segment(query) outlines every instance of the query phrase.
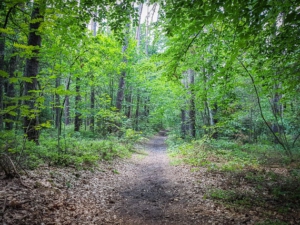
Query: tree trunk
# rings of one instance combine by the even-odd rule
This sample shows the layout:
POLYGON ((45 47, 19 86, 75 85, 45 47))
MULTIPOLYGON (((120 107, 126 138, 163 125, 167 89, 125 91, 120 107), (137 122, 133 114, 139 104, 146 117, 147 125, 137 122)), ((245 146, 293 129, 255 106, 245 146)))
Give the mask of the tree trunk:
MULTIPOLYGON (((61 112, 60 114, 61 109, 60 104, 60 95, 56 93, 55 94, 55 127, 58 128, 60 123, 61 117, 60 119, 61 112)), ((58 88, 60 85, 60 79, 59 77, 57 78, 56 79, 55 87, 58 88)))
MULTIPOLYGON (((94 132, 95 124, 94 107, 95 109, 95 87, 93 84, 91 87, 90 104, 91 111, 90 122, 89 126, 91 131, 94 132)), ((97 22, 94 18, 93 20, 93 36, 96 36, 97 34, 97 22)), ((92 73, 92 79, 94 79, 94 75, 92 73)), ((95 17, 97 16, 97 12, 95 12, 95 17)))
MULTIPOLYGON (((117 96, 116 103, 116 107, 119 112, 121 112, 123 99, 124 97, 125 80, 126 74, 126 69, 123 69, 121 73, 121 78, 120 76, 119 82, 117 96)), ((123 59, 122 61, 126 64, 127 64, 126 49, 127 51, 129 40, 128 41, 129 29, 129 24, 127 24, 127 28, 126 35, 123 47, 122 46, 123 59)))
POLYGON ((131 118, 131 114, 132 102, 132 89, 130 86, 129 92, 126 96, 126 114, 127 118, 131 118))
POLYGON ((194 139, 196 136, 196 120, 195 103, 195 93, 194 89, 195 77, 194 71, 190 69, 189 71, 190 85, 190 108, 189 112, 190 126, 191 135, 194 139))
POLYGON ((145 55, 148 56, 148 40, 149 24, 149 19, 150 15, 149 8, 149 3, 147 0, 147 12, 145 20, 145 55))
MULTIPOLYGON (((212 120, 214 125, 218 123, 218 118, 217 120, 216 115, 218 110, 218 106, 217 103, 214 103, 214 106, 212 110, 210 110, 211 114, 211 120, 212 120)), ((218 132, 215 127, 212 134, 212 137, 215 139, 219 138, 218 137, 218 132)))
POLYGON ((64 109, 65 113, 64 111, 65 115, 65 125, 69 125, 70 123, 70 105, 69 96, 66 96, 65 99, 65 111, 64 109))
MULTIPOLYGON (((7 102, 6 107, 12 106, 15 105, 15 104, 12 99, 14 96, 15 98, 15 93, 14 84, 7 82, 7 90, 6 94, 8 99, 7 98, 7 102)), ((17 58, 16 56, 12 56, 10 59, 9 64, 9 74, 10 78, 12 78, 14 77, 14 73, 16 69, 17 63, 17 58)), ((8 130, 12 130, 15 117, 16 116, 10 115, 12 114, 7 114, 6 116, 5 129, 8 130)))
POLYGON ((186 136, 186 111, 183 109, 181 109, 181 136, 184 140, 186 136))
POLYGON ((117 108, 119 112, 121 112, 123 99, 124 97, 124 92, 125 82, 126 72, 124 69, 121 73, 121 76, 119 80, 118 90, 117 95, 116 104, 116 108, 117 108))
POLYGON ((94 132, 95 122, 94 110, 95 106, 95 88, 93 85, 91 88, 91 95, 90 99, 91 105, 90 104, 91 112, 90 126, 90 130, 93 132, 94 132))
POLYGON ((140 94, 138 90, 137 95, 137 99, 135 117, 135 129, 138 130, 139 124, 139 114, 140 100, 140 94))
POLYGON ((114 80, 113 76, 110 76, 109 89, 110 96, 111 100, 111 105, 112 107, 115 103, 114 102, 114 80))
MULTIPOLYGON (((3 71, 4 69, 4 64, 5 46, 5 37, 3 33, 1 31, 0 34, 0 70, 3 71)), ((4 108, 4 104, 3 100, 4 90, 3 91, 4 85, 4 77, 0 75, 0 110, 1 112, 4 108)), ((0 114, 0 130, 3 130, 3 116, 4 115, 0 114)), ((5 6, 4 1, 1 1, 0 4, 0 11, 5 11, 5 6)), ((1 28, 6 28, 7 23, 2 24, 2 21, 1 22, 1 28)), ((0 19, 2 20, 2 18, 0 19)))
POLYGON ((80 111, 79 113, 80 108, 79 104, 81 100, 80 90, 80 86, 79 81, 80 83, 80 79, 78 76, 76 79, 76 85, 75 90, 76 88, 75 106, 75 114, 74 127, 74 131, 80 131, 80 127, 82 123, 82 119, 80 118, 81 114, 80 111))
POLYGON ((148 117, 150 113, 149 105, 150 101, 150 99, 148 95, 146 98, 145 96, 144 109, 144 114, 147 119, 148 122, 148 117))
MULTIPOLYGON (((0 70, 4 71, 4 60, 5 42, 5 38, 3 34, 1 32, 0 34, 0 70)), ((4 83, 4 79, 0 74, 0 111, 4 110, 3 109, 4 104, 3 103, 3 96, 4 90, 3 92, 4 83)), ((4 115, 0 114, 0 130, 3 130, 3 116, 4 115)))
POLYGON ((39 69, 39 62, 38 57, 39 49, 38 49, 41 45, 42 38, 36 31, 38 30, 41 24, 41 20, 44 17, 40 13, 40 5, 34 2, 31 18, 34 22, 30 23, 29 27, 28 46, 33 46, 37 47, 33 52, 33 56, 26 60, 25 73, 23 77, 30 78, 31 82, 24 82, 24 96, 30 96, 30 100, 25 100, 24 102, 28 107, 30 111, 30 115, 26 115, 24 118, 24 122, 23 126, 24 128, 24 132, 27 137, 28 141, 33 141, 38 145, 39 137, 39 132, 37 128, 39 124, 39 115, 38 110, 35 105, 35 100, 36 94, 34 91, 38 90, 37 76, 39 69))
POLYGON ((137 49, 139 52, 140 42, 140 36, 141 20, 143 8, 143 4, 142 2, 139 6, 138 12, 139 16, 139 20, 138 27, 136 29, 136 35, 137 45, 137 49))

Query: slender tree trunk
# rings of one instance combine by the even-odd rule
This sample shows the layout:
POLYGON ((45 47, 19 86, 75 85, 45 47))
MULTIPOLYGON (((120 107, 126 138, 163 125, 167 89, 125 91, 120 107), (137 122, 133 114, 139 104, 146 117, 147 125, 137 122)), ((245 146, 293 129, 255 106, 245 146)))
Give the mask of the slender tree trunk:
MULTIPOLYGON (((189 124, 188 115, 189 117, 187 110, 185 109, 186 99, 184 99, 185 101, 184 106, 185 107, 181 109, 181 135, 183 139, 185 139, 189 131, 189 124)), ((183 78, 181 81, 186 91, 188 88, 188 84, 187 75, 185 71, 183 74, 183 78)))
POLYGON ((138 89, 137 96, 136 110, 135 115, 135 129, 138 130, 139 124, 139 115, 140 101, 140 94, 138 89))
MULTIPOLYGON (((214 103, 214 105, 212 109, 210 110, 211 116, 211 120, 212 120, 214 125, 218 123, 218 118, 217 120, 216 115, 218 110, 218 106, 217 103, 214 103)), ((216 130, 213 130, 213 132, 212 137, 216 139, 218 138, 218 131, 215 129, 217 128, 213 128, 216 130)))
POLYGON ((80 111, 79 113, 80 108, 79 104, 81 100, 80 89, 80 78, 78 77, 76 77, 76 85, 75 90, 76 88, 75 106, 75 112, 74 127, 74 131, 80 131, 80 127, 82 123, 82 119, 80 118, 81 114, 80 111))
MULTIPOLYGON (((116 108, 117 108, 119 112, 121 112, 123 99, 124 97, 125 80, 126 74, 126 69, 123 69, 121 73, 121 78, 120 76, 119 82, 117 95, 116 104, 116 108)), ((129 32, 129 24, 127 24, 127 28, 125 40, 123 47, 122 46, 123 59, 122 61, 126 64, 127 64, 127 60, 126 53, 128 46, 129 42, 128 38, 129 32)))
POLYGON ((144 114, 147 119, 150 113, 149 105, 150 99, 148 95, 146 98, 145 96, 144 109, 144 114))
POLYGON ((125 79, 126 75, 126 71, 124 69, 121 73, 121 78, 120 76, 119 82, 117 96, 116 103, 116 107, 118 110, 120 112, 122 108, 122 104, 124 96, 125 79))
MULTIPOLYGON (((60 114, 61 109, 60 104, 60 95, 56 93, 55 94, 55 127, 58 128, 60 123, 61 117, 60 119, 61 112, 60 114)), ((58 76, 56 79, 55 87, 58 88, 60 85, 60 79, 58 76)))
POLYGON ((186 136, 186 111, 183 109, 181 109, 181 136, 184 140, 186 136))
POLYGON ((126 114, 127 118, 131 118, 132 102, 132 88, 130 87, 129 89, 129 93, 127 94, 125 100, 126 98, 126 104, 127 102, 126 107, 126 114))
POLYGON ((149 8, 149 3, 147 0, 147 12, 145 20, 145 54, 147 57, 148 53, 148 40, 149 24, 149 19, 150 15, 149 8))
POLYGON ((114 80, 112 76, 110 76, 109 90, 110 94, 111 102, 111 106, 115 105, 114 104, 114 80))
MULTIPOLYGON (((4 71, 4 64, 5 46, 5 37, 3 33, 1 31, 0 33, 0 70, 4 71)), ((2 107, 4 106, 3 99, 4 89, 3 91, 4 85, 4 79, 0 74, 0 110, 1 112, 4 108, 2 107)), ((3 130, 3 116, 4 115, 0 114, 0 130, 3 130)), ((5 10, 5 6, 4 1, 1 1, 0 4, 0 11, 4 11, 5 10)), ((2 24, 2 20, 1 22, 1 28, 6 28, 6 24, 2 24)))
MULTIPOLYGON (((18 4, 17 3, 12 7, 7 10, 6 9, 7 6, 5 2, 4 1, 0 1, 0 10, 1 14, 0 25, 1 28, 6 29, 9 19, 9 17, 13 10, 18 4), (6 14, 4 17, 3 12, 6 12, 6 14)), ((1 31, 0 33, 0 70, 3 71, 4 71, 5 55, 5 33, 4 35, 1 31)), ((0 110, 1 112, 4 108, 4 89, 5 81, 4 77, 0 75, 0 110)), ((1 113, 0 115, 0 130, 3 130, 3 121, 4 117, 1 113)))
POLYGON ((25 100, 25 105, 27 105, 30 111, 30 115, 26 115, 24 118, 24 122, 23 127, 24 127, 24 131, 29 141, 33 141, 38 145, 39 137, 39 132, 36 128, 39 124, 38 110, 35 105, 35 97, 36 93, 34 91, 38 90, 37 76, 39 69, 39 64, 38 55, 39 51, 38 49, 41 45, 42 37, 36 32, 41 24, 41 20, 44 17, 40 13, 40 5, 34 2, 31 18, 34 22, 30 23, 29 28, 28 45, 37 47, 33 52, 33 56, 26 60, 25 72, 24 77, 31 79, 31 82, 24 82, 24 96, 30 96, 30 100, 25 100))
MULTIPOLYGON (((0 34, 0 70, 4 71, 4 60, 5 42, 5 38, 3 34, 1 32, 0 34)), ((4 83, 4 79, 0 74, 0 111, 2 111, 4 106, 3 99, 4 89, 3 91, 4 83)), ((4 115, 0 114, 0 130, 3 130, 3 116, 4 115)))
POLYGON ((91 112, 90 126, 90 130, 93 132, 94 132, 95 122, 94 110, 95 106, 95 88, 93 85, 91 88, 91 95, 90 99, 91 105, 90 104, 91 112))
MULTIPOLYGON (((94 132, 95 124, 94 107, 95 109, 95 87, 93 84, 91 87, 90 104, 91 111, 90 122, 89 126, 91 131, 94 132)), ((94 18, 93 23, 93 36, 96 36, 97 34, 97 22, 94 18)), ((92 73, 92 79, 94 79, 94 75, 92 73)), ((95 16, 97 16, 97 12, 95 12, 95 16)))
MULTIPOLYGON (((84 125, 84 129, 86 132, 88 125, 89 127, 89 119, 86 117, 85 116, 83 120, 82 118, 82 122, 84 125)), ((87 92, 85 92, 84 101, 84 102, 88 102, 88 99, 87 92)))
POLYGON ((139 20, 138 27, 136 28, 136 32, 137 48, 139 52, 140 40, 140 32, 141 24, 141 20, 143 8, 143 4, 142 2, 139 6, 138 12, 139 14, 139 20))
POLYGON ((69 96, 66 96, 65 99, 65 111, 64 109, 65 113, 64 111, 65 115, 65 125, 69 125, 70 123, 70 105, 69 96))
MULTIPOLYGON (((12 99, 13 98, 15 97, 15 91, 14 84, 8 81, 7 84, 7 90, 6 94, 8 99, 7 98, 7 102, 6 107, 12 106, 15 105, 15 104, 12 99)), ((17 56, 13 56, 10 58, 9 65, 9 74, 10 78, 13 78, 14 76, 14 72, 16 71, 17 61, 17 56)), ((15 118, 16 117, 10 114, 7 114, 6 116, 5 129, 8 130, 12 130, 15 118)))
POLYGON ((194 139, 196 136, 196 119, 195 102, 195 90, 194 92, 195 76, 194 71, 190 69, 189 71, 190 85, 190 108, 189 112, 190 126, 191 135, 194 139))

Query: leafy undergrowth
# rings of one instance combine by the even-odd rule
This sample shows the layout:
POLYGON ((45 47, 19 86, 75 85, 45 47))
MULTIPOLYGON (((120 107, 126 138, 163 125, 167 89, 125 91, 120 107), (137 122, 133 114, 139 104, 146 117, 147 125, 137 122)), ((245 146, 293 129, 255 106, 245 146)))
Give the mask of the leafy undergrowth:
POLYGON ((143 139, 141 133, 128 129, 121 138, 111 136, 105 138, 97 137, 97 134, 90 132, 77 132, 69 131, 58 140, 56 134, 50 130, 42 133, 40 137, 40 144, 36 145, 34 142, 24 141, 22 135, 14 134, 10 134, 6 137, 1 138, 0 143, 0 149, 1 159, 5 165, 0 167, 0 171, 3 170, 7 173, 15 172, 14 166, 20 171, 18 168, 34 169, 42 165, 54 166, 73 167, 77 169, 90 168, 96 167, 99 160, 111 160, 117 157, 129 157, 134 150, 134 144, 143 139), (11 165, 10 161, 12 161, 14 165, 11 165))
POLYGON ((222 140, 203 140, 186 143, 179 140, 176 142, 169 140, 169 152, 173 160, 173 164, 185 163, 193 165, 195 170, 200 167, 206 167, 208 176, 222 176, 224 181, 221 185, 208 187, 206 193, 205 197, 213 200, 227 207, 245 210, 245 212, 259 211, 265 213, 266 218, 270 218, 266 222, 261 224, 293 224, 293 218, 300 213, 300 163, 299 156, 295 152, 293 159, 286 157, 283 152, 271 146, 265 145, 240 145, 236 143, 222 140))

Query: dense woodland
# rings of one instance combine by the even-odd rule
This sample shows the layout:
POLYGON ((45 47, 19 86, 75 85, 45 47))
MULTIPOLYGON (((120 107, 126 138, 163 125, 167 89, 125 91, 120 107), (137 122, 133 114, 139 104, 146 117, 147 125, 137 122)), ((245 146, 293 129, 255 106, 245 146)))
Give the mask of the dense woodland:
MULTIPOLYGON (((289 166, 299 181, 300 113, 300 3, 295 0, 194 0, 135 1, 91 0, 1 0, 0 6, 0 138, 1 170, 9 177, 17 176, 22 170, 33 169, 45 164, 81 168, 95 165, 101 159, 129 156, 136 142, 159 131, 167 131, 169 151, 185 158, 185 162, 195 165, 217 167, 211 160, 211 153, 216 158, 225 156, 232 161, 219 169, 233 170, 266 164, 289 166)), ((298 197, 300 188, 294 190, 298 197)))

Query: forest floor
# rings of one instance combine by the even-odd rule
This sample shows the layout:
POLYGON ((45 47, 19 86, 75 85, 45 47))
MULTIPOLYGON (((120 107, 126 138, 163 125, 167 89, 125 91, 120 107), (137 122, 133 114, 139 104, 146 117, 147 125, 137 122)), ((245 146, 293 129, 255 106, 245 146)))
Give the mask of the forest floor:
MULTIPOLYGON (((52 168, 46 166, 30 172, 30 178, 24 176, 12 179, 0 179, 0 220, 2 225, 37 224, 102 224, 151 225, 176 224, 180 225, 205 224, 258 224, 270 218, 286 221, 286 224, 300 224, 300 212, 284 213, 268 213, 260 207, 254 207, 248 208, 227 206, 207 197, 207 193, 210 189, 227 185, 228 178, 221 173, 213 173, 202 167, 194 168, 188 165, 172 165, 166 151, 165 136, 155 136, 142 146, 140 150, 129 159, 118 159, 111 162, 101 162, 98 168, 93 171, 78 171, 72 168, 52 168)), ((280 223, 267 223, 271 225, 280 223)))

